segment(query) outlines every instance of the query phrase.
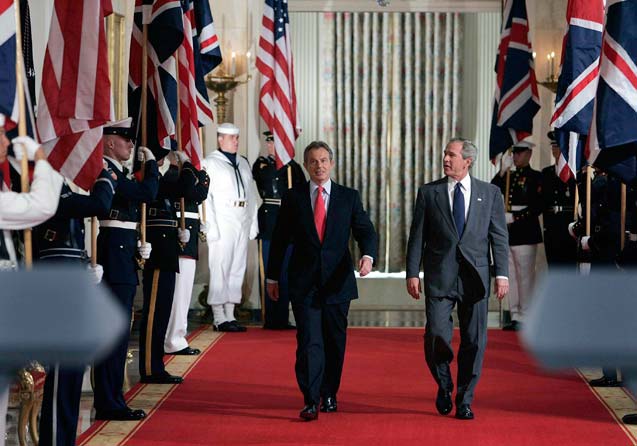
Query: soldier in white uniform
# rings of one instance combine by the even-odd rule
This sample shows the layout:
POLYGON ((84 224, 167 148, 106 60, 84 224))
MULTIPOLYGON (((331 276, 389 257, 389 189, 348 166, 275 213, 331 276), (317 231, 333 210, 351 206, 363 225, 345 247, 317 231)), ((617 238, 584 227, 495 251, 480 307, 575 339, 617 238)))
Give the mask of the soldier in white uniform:
MULTIPOLYGON (((13 140, 14 144, 21 143, 20 150, 16 150, 16 159, 20 160, 23 155, 22 147, 26 148, 28 159, 36 161, 30 192, 26 193, 18 193, 6 190, 2 173, 0 173, 0 270, 11 270, 17 267, 16 254, 11 235, 9 230, 20 230, 37 226, 52 217, 56 211, 63 181, 62 176, 55 172, 46 160, 46 156, 40 145, 28 137, 20 137, 13 140)), ((8 389, 0 389, 0 438, 4 438, 8 399, 8 389)), ((5 120, 4 115, 0 114, 0 165, 6 161, 9 144, 4 128, 5 120)))
POLYGON ((206 201, 206 220, 209 224, 208 241, 208 264, 210 268, 210 283, 208 293, 208 302, 212 307, 214 326, 217 331, 245 332, 246 328, 238 324, 234 316, 234 307, 241 302, 241 287, 245 273, 248 250, 248 240, 254 240, 258 233, 257 211, 258 207, 256 186, 252 177, 252 170, 247 159, 237 154, 239 147, 239 128, 233 124, 223 123, 217 130, 217 141, 219 148, 204 159, 203 164, 210 177, 210 187, 206 201))
POLYGON ((247 159, 237 154, 239 135, 239 128, 229 123, 219 125, 217 139, 219 149, 206 157, 203 164, 210 177, 210 185, 206 203, 206 220, 209 225, 207 236, 209 257, 210 279, 207 302, 212 306, 215 329, 219 331, 246 331, 245 327, 238 324, 234 316, 234 307, 241 302, 241 289, 247 264, 248 239, 255 239, 258 233, 257 211, 258 207, 256 187, 252 177, 251 166, 247 159))

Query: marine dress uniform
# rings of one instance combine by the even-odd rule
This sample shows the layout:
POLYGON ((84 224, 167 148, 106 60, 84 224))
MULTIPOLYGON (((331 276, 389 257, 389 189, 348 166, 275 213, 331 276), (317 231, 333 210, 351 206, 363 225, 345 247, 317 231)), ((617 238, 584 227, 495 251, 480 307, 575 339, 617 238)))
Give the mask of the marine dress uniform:
POLYGON ((569 235, 568 228, 569 223, 573 220, 574 210, 575 189, 576 185, 575 181, 572 177, 565 183, 559 177, 556 171, 557 165, 552 165, 542 169, 542 180, 541 184, 543 208, 543 236, 547 262, 550 267, 574 266, 576 261, 576 246, 573 238, 569 235))
MULTIPOLYGON (((287 272, 287 267, 292 249, 291 244, 288 248, 283 262, 281 278, 279 280, 279 300, 275 302, 268 297, 265 284, 265 274, 272 236, 279 212, 282 197, 285 192, 295 186, 299 186, 305 183, 305 176, 299 164, 293 160, 278 170, 273 156, 260 156, 253 165, 252 169, 253 177, 256 183, 258 191, 263 201, 258 211, 260 267, 260 285, 265 315, 264 328, 275 329, 296 328, 289 323, 289 302, 287 272)), ((266 134, 266 141, 273 137, 266 134)))
MULTIPOLYGON (((47 263, 88 264, 88 258, 85 248, 85 238, 84 217, 102 215, 110 209, 116 183, 107 170, 103 170, 94 185, 90 196, 74 193, 67 183, 63 185, 57 210, 55 216, 34 229, 34 256, 38 262, 47 263)), ((40 421, 40 445, 75 445, 84 371, 84 367, 76 368, 62 368, 57 364, 51 364, 46 376, 40 421)), ((100 271, 102 266, 97 265, 100 271)))
POLYGON ((177 384, 183 381, 182 377, 170 375, 165 369, 163 360, 166 332, 171 312, 176 276, 179 270, 180 243, 188 243, 190 236, 189 230, 180 230, 173 203, 181 197, 191 194, 198 179, 191 164, 187 162, 183 164, 181 174, 177 166, 172 165, 160 179, 158 195, 147 207, 147 238, 153 247, 150 257, 145 264, 143 274, 143 290, 144 300, 140 328, 140 350, 139 359, 140 383, 177 384))

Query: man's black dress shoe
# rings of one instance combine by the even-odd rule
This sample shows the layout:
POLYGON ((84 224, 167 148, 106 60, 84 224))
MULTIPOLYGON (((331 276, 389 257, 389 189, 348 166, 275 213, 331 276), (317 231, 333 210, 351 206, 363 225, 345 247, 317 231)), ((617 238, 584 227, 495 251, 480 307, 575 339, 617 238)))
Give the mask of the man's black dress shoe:
POLYGON ((164 354, 168 355, 199 355, 201 352, 201 350, 196 348, 186 347, 183 349, 175 352, 167 353, 164 354))
POLYGON ((519 331, 521 327, 520 323, 518 321, 514 320, 508 324, 502 327, 504 328, 501 328, 505 331, 519 331))
POLYGON ((127 421, 131 421, 140 420, 146 417, 146 413, 140 409, 135 410, 127 407, 128 408, 117 410, 112 410, 96 411, 95 416, 95 420, 104 420, 127 421))
POLYGON ((172 375, 166 372, 166 374, 141 376, 140 381, 141 383, 150 384, 179 384, 183 382, 183 377, 179 376, 172 375))
POLYGON ((622 387, 623 383, 614 378, 610 378, 603 376, 601 378, 595 379, 589 381, 589 385, 593 387, 622 387))
POLYGON ((632 413, 634 414, 628 414, 622 417, 622 421, 626 424, 635 425, 637 425, 637 413, 632 413))
POLYGON ((474 419, 474 414, 471 409, 470 405, 466 404, 463 404, 458 406, 455 416, 457 419, 468 420, 474 419))
POLYGON ((214 331, 225 332, 239 332, 240 330, 237 326, 228 321, 227 321, 217 325, 213 325, 213 329, 214 331))
POLYGON ((319 412, 317 407, 315 403, 310 405, 306 405, 302 410, 299 415, 301 419, 308 421, 312 421, 318 419, 319 412))
POLYGON ((453 407, 451 397, 451 393, 439 388, 436 399, 436 408, 441 415, 446 415, 450 413, 453 407))
POLYGON ((246 327, 241 325, 235 320, 228 322, 235 327, 237 332, 246 332, 247 330, 247 328, 246 327))
POLYGON ((337 401, 335 397, 325 397, 322 402, 321 406, 320 407, 320 411, 325 413, 332 412, 336 412, 337 410, 337 401))

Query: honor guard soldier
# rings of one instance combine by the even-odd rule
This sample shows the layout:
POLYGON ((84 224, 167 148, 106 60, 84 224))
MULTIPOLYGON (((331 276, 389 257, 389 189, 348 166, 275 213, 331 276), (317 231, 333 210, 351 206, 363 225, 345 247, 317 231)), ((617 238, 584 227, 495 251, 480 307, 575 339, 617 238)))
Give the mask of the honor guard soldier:
MULTIPOLYGON (((97 262, 103 266, 104 272, 103 280, 110 289, 130 320, 132 313, 132 308, 138 282, 137 272, 140 258, 145 259, 149 257, 152 247, 149 242, 143 244, 138 239, 138 223, 140 219, 140 203, 149 203, 155 198, 158 188, 159 173, 155 159, 151 151, 145 147, 139 147, 139 152, 145 157, 143 181, 139 181, 129 178, 127 168, 121 165, 131 157, 135 132, 129 118, 104 128, 104 159, 117 178, 117 184, 111 208, 108 212, 100 217, 100 230, 97 241, 97 262)), ((93 368, 95 418, 99 420, 138 420, 144 418, 146 414, 143 410, 134 410, 128 407, 122 393, 129 337, 129 333, 125 334, 108 357, 93 368)))
POLYGON ((252 176, 250 165, 247 159, 237 154, 239 141, 239 128, 230 123, 224 123, 217 128, 217 141, 219 149, 207 156, 203 163, 207 172, 211 174, 209 191, 206 201, 206 222, 210 225, 207 238, 209 256, 210 280, 207 302, 212 306, 214 329, 219 331, 232 332, 246 331, 246 327, 239 325, 234 316, 235 305, 240 304, 242 295, 241 290, 247 265, 248 241, 256 238, 258 231, 257 208, 257 193, 252 176))
MULTIPOLYGON (((104 161, 105 169, 102 170, 94 185, 90 195, 75 194, 66 182, 63 184, 58 207, 54 216, 34 229, 34 256, 39 262, 83 264, 89 262, 85 247, 85 239, 84 218, 106 214, 111 208, 116 182, 116 175, 106 170, 107 165, 104 161)), ((51 364, 45 379, 40 424, 40 446, 59 445, 75 445, 84 372, 84 368, 62 368, 57 364, 51 364)), ((101 281, 103 270, 99 263, 94 266, 87 264, 96 284, 101 281)))
POLYGON ((264 328, 269 329, 292 329, 297 328, 289 323, 289 298, 287 290, 287 268, 292 248, 290 244, 284 259, 282 269, 282 276, 279 281, 279 298, 276 302, 270 299, 267 294, 265 280, 265 271, 267 271, 267 262, 272 235, 279 211, 283 194, 289 189, 302 184, 306 181, 305 176, 299 164, 292 159, 281 168, 277 168, 275 157, 274 137, 270 131, 265 131, 264 135, 268 154, 257 159, 252 168, 253 177, 256 183, 258 191, 263 201, 258 211, 260 267, 260 286, 265 317, 264 328))
MULTIPOLYGON (((53 216, 57 207, 63 178, 56 172, 52 168, 46 160, 46 156, 43 149, 29 137, 16 137, 12 142, 26 149, 28 159, 35 160, 35 165, 32 184, 29 193, 19 193, 8 190, 8 150, 10 144, 5 132, 5 115, 0 114, 0 271, 17 270, 18 261, 11 231, 34 227, 53 216), (1 169, 5 165, 7 169, 1 169)), ((0 435, 4 435, 9 393, 8 389, 0 389, 0 435)), ((17 150, 15 156, 17 160, 21 160, 24 155, 23 150, 17 150)))
POLYGON ((574 266, 576 261, 576 245, 568 231, 568 225, 573 220, 575 203, 575 190, 576 184, 575 179, 570 176, 566 183, 560 178, 558 170, 558 162, 561 152, 553 131, 548 133, 555 164, 544 168, 542 172, 542 180, 541 187, 542 191, 543 211, 544 243, 548 267, 563 266, 574 266))
MULTIPOLYGON (((580 262, 590 263, 591 269, 615 267, 616 260, 621 250, 621 183, 618 179, 596 167, 591 184, 590 237, 585 234, 586 199, 582 199, 582 215, 578 216, 578 220, 569 225, 569 233, 577 240, 578 254, 580 262)), ((590 385, 594 387, 621 387, 623 383, 618 380, 616 368, 602 368, 603 376, 589 381, 590 385)), ((579 185, 580 197, 586 197, 585 178, 583 174, 579 185)), ((633 196, 627 199, 628 203, 634 202, 635 198, 633 196)), ((632 219, 626 223, 628 228, 632 227, 632 219)))
POLYGON ((493 178, 492 183, 500 187, 502 193, 506 195, 507 172, 514 164, 516 169, 510 173, 508 196, 505 196, 505 203, 506 219, 509 236, 509 278, 510 288, 507 296, 511 315, 511 323, 504 326, 503 330, 518 330, 530 303, 531 294, 535 281, 535 265, 538 246, 542 241, 542 233, 539 221, 539 216, 542 211, 541 182, 541 173, 529 167, 533 143, 523 141, 513 146, 511 156, 503 155, 501 171, 493 178))
MULTIPOLYGON (((183 213, 185 218, 186 227, 190 233, 190 238, 188 242, 180 245, 179 262, 179 271, 176 276, 174 297, 164 344, 164 353, 174 355, 196 355, 200 353, 199 349, 189 347, 186 337, 188 321, 188 312, 192 296, 198 251, 199 234, 207 233, 207 223, 200 224, 198 206, 206 199, 209 188, 210 180, 205 170, 198 170, 188 163, 189 169, 182 171, 182 175, 192 174, 196 177, 194 186, 191 191, 187 191, 184 200, 185 209, 183 213)), ((174 202, 178 221, 182 218, 181 199, 174 202)))
MULTIPOLYGON (((179 227, 173 203, 181 198, 192 193, 198 178, 187 156, 182 152, 170 152, 170 167, 160 178, 158 196, 147 208, 147 236, 154 248, 144 267, 143 276, 143 290, 144 300, 140 328, 140 349, 139 360, 140 382, 159 384, 178 384, 184 381, 181 376, 172 375, 166 371, 163 360, 166 332, 171 312, 176 276, 179 271, 180 244, 185 245, 190 241, 190 231, 179 227), (181 174, 178 167, 178 163, 182 164, 181 174)), ((157 157, 164 155, 156 152, 157 157)), ((164 160, 159 161, 162 165, 164 160)))

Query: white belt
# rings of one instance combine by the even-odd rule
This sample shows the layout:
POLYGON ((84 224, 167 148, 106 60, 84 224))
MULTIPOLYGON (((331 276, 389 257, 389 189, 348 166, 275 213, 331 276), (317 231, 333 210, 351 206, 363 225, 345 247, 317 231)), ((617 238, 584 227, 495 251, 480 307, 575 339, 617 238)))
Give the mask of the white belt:
POLYGON ((633 233, 629 233, 628 236, 628 238, 630 241, 637 242, 637 234, 633 233))
POLYGON ((265 204, 281 205, 281 199, 273 199, 267 198, 263 200, 265 204))
POLYGON ((100 227, 116 228, 132 230, 137 230, 137 223, 135 222, 124 221, 114 220, 100 220, 100 227))
MULTIPOLYGON (((186 219, 193 219, 198 220, 199 218, 199 214, 195 212, 185 212, 183 214, 186 219)), ((181 218, 182 213, 178 213, 178 218, 181 218)))
POLYGON ((243 200, 228 200, 226 203, 228 207, 246 207, 247 205, 247 201, 243 200))
POLYGON ((510 205, 509 208, 509 210, 513 212, 525 210, 528 206, 514 205, 510 205))

